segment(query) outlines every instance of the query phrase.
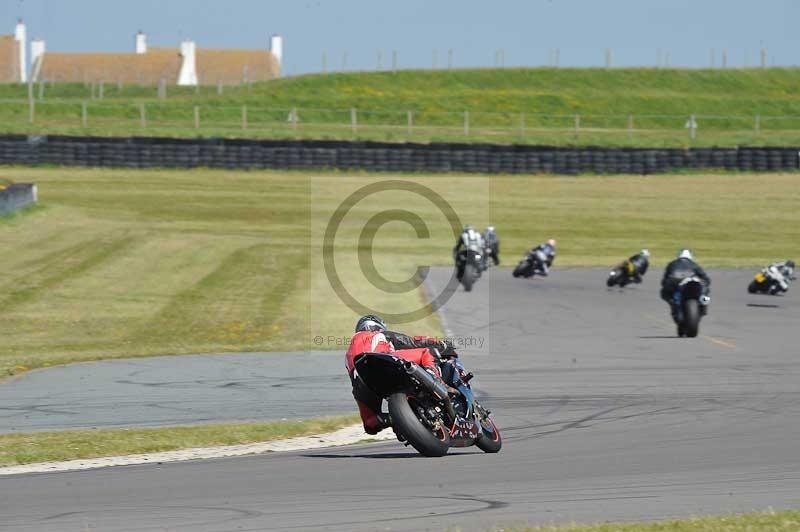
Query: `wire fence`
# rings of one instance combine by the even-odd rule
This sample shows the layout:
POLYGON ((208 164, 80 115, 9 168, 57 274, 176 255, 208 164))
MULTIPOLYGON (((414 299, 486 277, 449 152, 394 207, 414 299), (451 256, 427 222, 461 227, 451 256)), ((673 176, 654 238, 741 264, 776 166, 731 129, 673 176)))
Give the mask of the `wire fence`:
POLYGON ((431 111, 388 109, 341 109, 272 107, 263 105, 200 105, 182 102, 120 102, 66 99, 36 100, 0 99, 0 117, 6 130, 39 130, 61 132, 87 131, 126 134, 172 131, 177 135, 268 135, 333 138, 378 138, 416 140, 492 138, 496 140, 533 141, 545 138, 575 141, 607 138, 618 141, 643 142, 661 139, 686 141, 703 140, 771 139, 776 137, 800 140, 800 116, 776 116, 764 115, 740 116, 689 114, 626 115, 622 114, 545 114, 533 112, 431 111))

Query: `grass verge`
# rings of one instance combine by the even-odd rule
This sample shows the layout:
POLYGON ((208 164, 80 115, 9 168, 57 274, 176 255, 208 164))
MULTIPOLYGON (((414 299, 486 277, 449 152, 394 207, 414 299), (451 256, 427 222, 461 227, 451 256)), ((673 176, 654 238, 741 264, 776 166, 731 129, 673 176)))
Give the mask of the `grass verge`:
MULTIPOLYGON (((18 180, 37 182, 44 209, 0 226, 0 376, 52 365, 100 359, 171 354, 332 349, 345 351, 344 343, 313 341, 316 336, 347 338, 359 313, 347 307, 332 289, 320 258, 324 232, 333 212, 352 191, 393 176, 201 170, 155 170, 10 168, 3 171, 18 180)), ((559 253, 555 266, 610 266, 644 246, 650 248, 655 266, 665 264, 680 246, 690 246, 705 267, 760 267, 771 260, 800 257, 800 177, 796 174, 709 174, 656 176, 401 176, 435 191, 451 205, 461 221, 481 227, 492 222, 500 234, 503 265, 513 266, 527 248, 550 237, 558 239, 559 253)), ((449 265, 454 238, 447 222, 432 202, 409 193, 384 192, 356 205, 343 221, 335 242, 337 268, 347 289, 382 313, 419 307, 424 295, 411 281, 402 293, 386 293, 365 282, 360 252, 369 248, 362 240, 369 220, 378 225, 372 253, 377 272, 392 282, 414 280, 419 265, 449 265), (398 207, 418 215, 431 231, 425 238, 405 222, 377 223, 375 214, 398 207)), ((436 315, 427 315, 411 323, 393 325, 414 334, 441 334, 436 315)))
POLYGON ((754 532, 794 532, 800 529, 800 510, 789 510, 780 512, 758 512, 723 516, 701 517, 645 523, 618 524, 612 523, 589 525, 550 526, 523 528, 496 528, 496 532, 754 532))
POLYGON ((330 432, 358 422, 360 417, 352 415, 295 421, 280 421, 264 423, 216 424, 199 426, 141 429, 90 430, 25 433, 21 434, 0 434, 0 467, 54 461, 61 461, 170 451, 193 448, 255 443, 330 432))
POLYGON ((535 68, 531 69, 470 69, 447 71, 414 71, 328 74, 294 77, 236 87, 226 87, 222 95, 213 87, 170 87, 167 99, 159 99, 155 87, 107 85, 103 99, 94 98, 89 84, 48 84, 36 105, 35 124, 29 124, 26 87, 10 84, 0 88, 0 132, 114 135, 198 136, 351 139, 395 141, 453 141, 550 144, 559 145, 676 146, 796 145, 800 140, 800 68, 743 69, 668 69, 624 68, 616 69, 535 68), (684 125, 691 114, 698 116, 697 138, 691 141, 684 125), (358 109, 357 132, 351 125, 351 109, 358 109), (142 127, 139 104, 146 105, 146 127, 142 127), (464 136, 464 112, 469 111, 469 136, 464 136), (81 102, 87 102, 86 126, 82 125, 81 102), (288 119, 292 109, 298 109, 296 128, 288 119), (247 127, 243 126, 242 107, 247 106, 247 127), (200 123, 196 125, 194 107, 198 107, 200 123), (413 112, 411 132, 407 112, 413 112))

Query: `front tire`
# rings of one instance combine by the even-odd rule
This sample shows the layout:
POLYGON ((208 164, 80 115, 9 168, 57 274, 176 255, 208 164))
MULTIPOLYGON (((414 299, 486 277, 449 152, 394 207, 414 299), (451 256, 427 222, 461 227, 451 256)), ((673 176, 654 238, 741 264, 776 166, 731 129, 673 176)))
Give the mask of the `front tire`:
POLYGON ((489 417, 481 421, 481 426, 482 432, 478 439, 476 440, 475 445, 486 453, 496 453, 500 451, 502 447, 502 438, 499 431, 494 423, 489 417))
POLYGON ((465 267, 464 274, 462 278, 462 283, 464 287, 465 291, 469 292, 471 291, 476 278, 477 274, 475 267, 471 264, 467 264, 465 267))
POLYGON ((607 287, 611 288, 612 287, 616 284, 617 280, 617 276, 616 272, 612 272, 608 277, 606 281, 607 287))
POLYGON ((413 410, 405 393, 395 393, 388 397, 388 409, 392 420, 393 428, 396 434, 401 435, 421 454, 428 457, 442 457, 448 452, 450 445, 449 433, 446 428, 440 426, 438 434, 435 434, 418 419, 413 410))
POLYGON ((748 292, 751 294, 755 294, 758 290, 758 285, 757 281, 753 280, 749 285, 748 288, 748 292))
POLYGON ((700 313, 698 300, 690 299, 685 302, 684 317, 686 336, 693 338, 697 336, 699 331, 700 313))

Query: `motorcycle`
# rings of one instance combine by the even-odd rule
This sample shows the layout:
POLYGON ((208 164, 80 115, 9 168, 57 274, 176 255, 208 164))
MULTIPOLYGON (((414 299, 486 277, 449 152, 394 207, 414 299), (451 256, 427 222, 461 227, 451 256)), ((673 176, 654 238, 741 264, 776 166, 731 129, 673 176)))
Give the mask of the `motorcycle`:
POLYGON ((537 249, 527 253, 525 257, 521 260, 512 273, 513 277, 517 278, 521 277, 528 278, 535 276, 536 272, 541 274, 543 270, 542 265, 547 263, 547 257, 543 251, 539 249, 537 249))
POLYGON ((673 318, 677 326, 679 337, 697 337, 699 330, 699 324, 701 319, 707 312, 707 308, 710 303, 710 297, 704 294, 704 286, 701 280, 695 276, 685 278, 681 281, 673 295, 673 318))
POLYGON ((769 268, 764 268, 763 270, 755 275, 748 287, 748 292, 752 294, 759 293, 774 295, 785 291, 779 282, 769 268))
POLYGON ((488 411, 475 399, 469 383, 473 377, 472 373, 468 373, 456 358, 451 358, 441 363, 442 382, 420 366, 386 353, 365 353, 355 360, 356 373, 374 393, 387 400, 392 428, 399 440, 415 448, 420 454, 430 457, 444 456, 451 447, 464 447, 474 445, 487 453, 498 453, 502 446, 502 438, 488 411))
POLYGON ((622 288, 634 280, 635 266, 632 261, 628 260, 618 266, 610 272, 606 281, 607 287, 611 287, 618 285, 622 288))
POLYGON ((470 292, 474 284, 486 268, 486 262, 481 254, 477 251, 470 249, 465 249, 460 253, 459 260, 464 262, 464 270, 460 282, 464 287, 465 291, 470 292))

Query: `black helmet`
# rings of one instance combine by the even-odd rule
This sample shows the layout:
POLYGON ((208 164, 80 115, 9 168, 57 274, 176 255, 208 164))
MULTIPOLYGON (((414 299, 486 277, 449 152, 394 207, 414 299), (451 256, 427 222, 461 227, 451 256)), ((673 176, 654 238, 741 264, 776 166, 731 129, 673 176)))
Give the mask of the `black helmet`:
POLYGON ((365 315, 359 319, 355 328, 355 332, 368 331, 385 331, 386 327, 385 323, 380 317, 373 315, 365 315))
POLYGON ((793 269, 795 268, 795 262, 792 260, 788 260, 786 263, 787 266, 793 269))

